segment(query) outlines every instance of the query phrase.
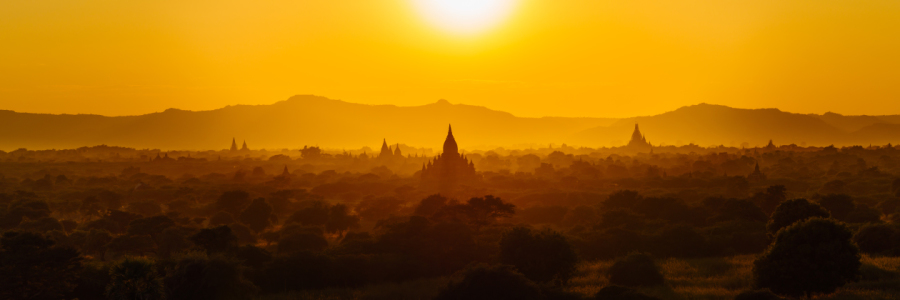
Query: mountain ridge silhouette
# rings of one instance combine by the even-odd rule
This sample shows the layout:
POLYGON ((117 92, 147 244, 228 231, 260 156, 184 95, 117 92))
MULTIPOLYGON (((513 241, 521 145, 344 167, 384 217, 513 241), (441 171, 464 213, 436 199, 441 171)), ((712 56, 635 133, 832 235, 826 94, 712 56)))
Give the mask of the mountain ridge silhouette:
POLYGON ((436 149, 442 143, 447 124, 452 124, 462 149, 487 149, 498 147, 517 148, 566 143, 594 147, 625 145, 636 121, 649 141, 654 144, 686 144, 738 146, 745 141, 752 146, 763 145, 771 138, 778 144, 839 145, 900 143, 900 116, 847 116, 831 113, 821 115, 788 113, 777 109, 743 109, 711 104, 690 105, 658 115, 616 119, 612 118, 518 117, 510 113, 473 105, 453 104, 445 100, 418 106, 374 105, 359 104, 312 95, 300 95, 268 105, 231 105, 212 110, 192 111, 171 108, 163 111, 141 115, 112 117, 90 114, 37 114, 0 110, 0 149, 64 149, 103 144, 128 147, 174 150, 216 150, 228 148, 232 138, 246 141, 252 149, 300 148, 306 145, 318 145, 328 148, 357 149, 364 146, 377 147, 385 137, 389 142, 436 149))

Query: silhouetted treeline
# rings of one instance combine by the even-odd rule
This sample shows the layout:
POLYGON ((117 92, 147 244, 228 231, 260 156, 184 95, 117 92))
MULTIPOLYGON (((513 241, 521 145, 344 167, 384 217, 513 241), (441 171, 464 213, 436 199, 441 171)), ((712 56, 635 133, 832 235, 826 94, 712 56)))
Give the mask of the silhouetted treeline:
POLYGON ((448 278, 437 299, 477 299, 474 295, 520 295, 522 299, 651 299, 633 289, 667 283, 653 261, 667 259, 756 255, 753 281, 779 295, 802 296, 830 293, 845 283, 860 279, 859 255, 900 256, 900 152, 889 148, 820 149, 800 152, 766 148, 704 154, 575 155, 557 151, 544 155, 469 154, 479 171, 479 180, 444 191, 423 186, 416 174, 399 170, 417 157, 381 161, 350 156, 343 161, 307 151, 303 157, 224 158, 197 161, 0 161, 0 299, 239 299, 328 288, 358 287, 433 278, 448 278), (580 295, 565 289, 577 275, 577 265, 589 261, 617 261, 610 269, 608 286, 595 295, 580 295), (818 281, 828 284, 791 283, 791 279, 831 274, 818 281), (810 244, 830 251, 797 252, 810 244), (797 257, 813 257, 812 264, 794 263, 797 257))

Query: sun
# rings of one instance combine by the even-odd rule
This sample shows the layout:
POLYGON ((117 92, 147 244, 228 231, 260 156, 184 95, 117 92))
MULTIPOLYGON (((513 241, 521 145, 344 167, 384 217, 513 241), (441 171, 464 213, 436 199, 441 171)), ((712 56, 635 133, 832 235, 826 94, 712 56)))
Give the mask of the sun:
POLYGON ((430 23, 447 32, 460 35, 472 35, 481 33, 498 25, 509 17, 516 5, 517 0, 411 0, 420 15, 430 23))

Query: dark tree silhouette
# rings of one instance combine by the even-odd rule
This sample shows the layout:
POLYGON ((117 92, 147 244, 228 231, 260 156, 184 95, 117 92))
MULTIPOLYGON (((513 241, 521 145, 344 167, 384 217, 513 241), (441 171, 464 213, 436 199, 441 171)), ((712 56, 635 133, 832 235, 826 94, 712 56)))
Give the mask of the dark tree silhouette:
POLYGON ((176 253, 186 251, 193 245, 188 239, 189 236, 196 232, 194 229, 179 227, 172 227, 164 230, 163 231, 158 238, 157 247, 158 245, 157 254, 163 258, 167 258, 176 253))
POLYGON ((233 216, 238 216, 244 208, 251 204, 250 196, 247 192, 239 190, 225 192, 221 195, 214 204, 215 209, 219 211, 224 211, 229 213, 233 216))
POLYGON ((237 248, 238 244, 238 239, 232 232, 231 228, 227 226, 221 226, 213 228, 204 229, 190 237, 189 240, 195 244, 196 246, 210 254, 231 252, 237 248))
POLYGON ((770 235, 776 235, 779 230, 790 225, 800 221, 815 217, 820 217, 827 218, 831 216, 825 209, 817 204, 810 202, 805 199, 793 199, 781 203, 772 214, 767 225, 767 230, 770 235))
POLYGON ((512 266, 498 265, 489 266, 481 264, 472 266, 460 272, 462 279, 453 281, 439 293, 435 300, 516 300, 543 299, 542 294, 538 286, 520 273, 516 272, 512 266))
POLYGON ((122 300, 131 300, 135 299, 148 300, 164 299, 164 291, 162 277, 157 271, 155 264, 152 260, 144 258, 126 257, 126 258, 112 266, 110 270, 111 278, 106 290, 107 299, 122 300))
POLYGON ((213 227, 231 224, 235 222, 234 216, 230 213, 224 211, 220 211, 210 217, 208 225, 211 227, 213 227))
POLYGON ((288 254, 297 253, 303 251, 314 251, 318 252, 323 250, 328 247, 328 242, 322 235, 311 232, 300 232, 282 235, 282 236, 278 243, 278 254, 288 254))
POLYGON ((86 234, 84 243, 82 249, 86 255, 87 254, 97 256, 103 260, 108 244, 112 241, 113 237, 108 231, 100 229, 92 229, 86 234))
POLYGON ((306 204, 306 206, 293 213, 284 223, 298 223, 307 226, 324 226, 328 220, 329 211, 328 204, 321 201, 313 201, 306 204))
POLYGON ((512 216, 515 212, 515 205, 509 203, 503 202, 500 198, 489 195, 484 197, 478 197, 472 198, 464 204, 454 204, 446 206, 435 214, 435 218, 458 221, 463 221, 476 227, 483 227, 494 223, 498 219, 512 216))
POLYGON ((59 246, 52 241, 36 233, 11 231, 3 233, 0 239, 0 299, 60 299, 75 288, 75 281, 81 266, 82 259, 78 251, 72 248, 59 246))
POLYGON ((238 262, 221 256, 215 256, 209 257, 197 255, 192 255, 180 258, 167 273, 164 279, 164 285, 166 289, 166 300, 244 300, 251 299, 258 289, 251 282, 244 278, 238 262))
POLYGON ((5 214, 0 215, 0 228, 5 229, 10 229, 19 225, 24 218, 35 220, 50 216, 51 211, 49 206, 46 202, 37 200, 31 197, 16 199, 10 203, 5 214))
POLYGON ((350 214, 350 209, 346 206, 342 204, 336 204, 330 208, 328 219, 325 225, 326 232, 331 233, 338 233, 341 238, 345 232, 350 229, 360 228, 359 221, 360 221, 358 216, 350 214))
POLYGON ((654 297, 643 294, 634 289, 615 285, 609 285, 611 286, 606 286, 601 289, 594 295, 593 299, 598 300, 659 300, 659 298, 654 297))
POLYGON ((516 227, 504 234, 500 241, 500 263, 514 266, 528 278, 537 282, 545 282, 556 280, 565 283, 573 276, 578 259, 575 250, 562 234, 551 230, 535 231, 525 227, 516 227))
POLYGON ((819 217, 796 223, 778 232, 776 239, 767 251, 754 262, 753 274, 756 287, 769 289, 777 294, 797 297, 831 293, 849 281, 855 281, 860 277, 859 269, 861 265, 859 251, 855 244, 851 241, 852 234, 846 226, 831 219, 824 219, 819 217))
POLYGON ((130 235, 149 235, 155 238, 166 229, 175 226, 175 222, 171 219, 169 217, 160 215, 146 218, 137 219, 130 222, 127 232, 130 235))
POLYGON ((899 230, 893 226, 884 224, 868 224, 861 227, 853 238, 854 241, 858 246, 861 252, 869 254, 881 254, 886 253, 900 246, 900 230, 899 230))
POLYGON ((605 210, 618 209, 629 209, 635 206, 642 197, 640 196, 638 192, 630 190, 621 190, 610 194, 608 199, 603 202, 602 206, 605 210))
POLYGON ((771 215, 775 210, 780 203, 785 201, 787 196, 786 192, 787 190, 785 186, 781 185, 769 186, 764 193, 758 193, 752 197, 753 200, 760 208, 766 215, 771 215))
POLYGON ((764 222, 768 219, 768 215, 754 203, 748 200, 732 199, 728 199, 721 203, 721 205, 717 208, 716 215, 711 219, 718 222, 734 220, 757 221, 764 222))
POLYGON ((275 220, 277 223, 277 218, 273 213, 272 207, 268 204, 264 198, 256 198, 240 215, 240 221, 251 229, 256 232, 261 232, 270 226, 275 220))
POLYGON ((151 235, 121 235, 113 238, 106 247, 113 253, 134 255, 138 256, 147 254, 147 253, 155 251, 155 245, 151 235))
POLYGON ((830 194, 822 197, 817 203, 827 210, 834 219, 844 222, 847 222, 847 216, 856 208, 855 204, 851 196, 844 194, 830 194))
POLYGON ((436 213, 441 209, 448 204, 449 199, 439 194, 435 194, 429 196, 422 200, 416 208, 414 214, 420 216, 430 217, 436 213))
POLYGON ((679 225, 663 229, 658 235, 653 238, 653 246, 650 252, 657 256, 666 257, 679 257, 683 258, 698 257, 704 256, 710 254, 708 244, 706 237, 702 235, 693 227, 683 225, 679 225))
POLYGON ((664 278, 652 257, 646 254, 638 253, 632 253, 625 257, 616 261, 608 271, 609 283, 630 287, 649 286, 655 286, 664 284, 664 278))
POLYGON ((773 293, 767 289, 758 290, 746 291, 741 293, 736 296, 734 300, 783 300, 783 298, 773 293))
POLYGON ((26 220, 19 224, 18 229, 25 231, 30 231, 38 233, 43 233, 55 230, 62 231, 64 230, 63 226, 56 218, 50 217, 46 217, 35 220, 26 220))

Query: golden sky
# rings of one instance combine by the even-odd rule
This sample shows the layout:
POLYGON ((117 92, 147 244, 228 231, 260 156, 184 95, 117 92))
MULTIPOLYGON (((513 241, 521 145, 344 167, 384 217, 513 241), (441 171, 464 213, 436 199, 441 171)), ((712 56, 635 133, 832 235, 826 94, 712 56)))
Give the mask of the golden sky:
POLYGON ((254 0, 0 0, 0 108, 25 112, 132 115, 173 108, 204 110, 235 104, 270 104, 296 94, 314 94, 351 102, 371 104, 421 105, 442 99, 507 111, 519 116, 566 116, 621 117, 655 114, 702 102, 746 108, 776 107, 786 111, 812 113, 831 111, 847 114, 900 114, 900 0, 683 0, 464 0, 470 1, 499 1, 500 8, 487 12, 487 19, 453 19, 454 8, 426 2, 442 0, 254 0))

